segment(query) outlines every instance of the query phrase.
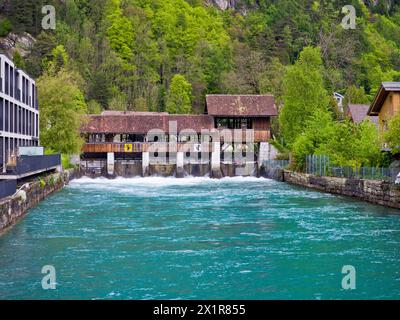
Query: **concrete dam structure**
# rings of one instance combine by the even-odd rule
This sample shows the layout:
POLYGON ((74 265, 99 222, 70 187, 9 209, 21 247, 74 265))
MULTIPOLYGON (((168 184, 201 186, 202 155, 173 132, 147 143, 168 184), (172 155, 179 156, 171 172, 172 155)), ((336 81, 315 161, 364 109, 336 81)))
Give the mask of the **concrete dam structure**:
POLYGON ((205 115, 172 115, 167 113, 106 111, 99 115, 92 115, 82 130, 82 135, 85 140, 81 161, 82 168, 88 176, 124 177, 147 176, 209 176, 215 178, 230 176, 258 176, 261 165, 265 161, 274 159, 277 152, 269 142, 271 135, 271 118, 278 116, 273 95, 208 95, 205 115))

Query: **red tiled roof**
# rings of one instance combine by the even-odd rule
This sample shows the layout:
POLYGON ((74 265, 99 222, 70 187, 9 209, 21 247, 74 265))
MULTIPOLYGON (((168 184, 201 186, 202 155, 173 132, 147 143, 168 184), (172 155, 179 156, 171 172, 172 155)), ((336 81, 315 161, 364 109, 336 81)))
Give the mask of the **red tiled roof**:
POLYGON ((167 127, 168 125, 168 121, 177 121, 178 132, 183 131, 181 130, 189 129, 194 130, 199 133, 204 129, 213 129, 214 127, 214 121, 213 117, 206 115, 170 115, 166 117, 167 127))
POLYGON ((358 124, 362 122, 364 119, 369 118, 374 124, 378 124, 378 117, 376 116, 368 116, 368 111, 370 107, 369 105, 355 104, 349 104, 348 108, 348 112, 353 122, 358 124))
POLYGON ((249 117, 260 117, 277 116, 278 114, 273 95, 207 95, 206 98, 208 114, 214 116, 225 116, 240 117, 244 116, 249 117))
POLYGON ((178 132, 184 129, 192 129, 199 133, 200 133, 202 129, 210 129, 214 128, 214 122, 212 117, 205 115, 170 115, 166 113, 128 112, 119 112, 113 111, 111 112, 105 112, 101 115, 93 115, 89 116, 89 121, 83 127, 81 131, 87 133, 118 133, 143 134, 147 133, 151 130, 156 129, 162 130, 165 132, 169 132, 169 121, 177 121, 178 132))

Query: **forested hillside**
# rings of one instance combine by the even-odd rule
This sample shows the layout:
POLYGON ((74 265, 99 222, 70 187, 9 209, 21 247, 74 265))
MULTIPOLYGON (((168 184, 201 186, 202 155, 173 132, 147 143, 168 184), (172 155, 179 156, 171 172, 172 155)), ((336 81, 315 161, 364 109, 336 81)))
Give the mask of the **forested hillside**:
MULTIPOLYGON (((186 89, 193 106, 192 112, 202 112, 205 93, 260 93, 273 92, 279 100, 282 92, 282 80, 285 65, 294 64, 304 46, 313 45, 321 47, 324 69, 324 82, 328 91, 351 92, 353 102, 364 102, 370 100, 382 80, 399 80, 400 54, 400 7, 389 1, 363 1, 261 0, 222 1, 212 0, 69 0, 65 1, 19 0, 0 0, 1 12, 0 35, 5 37, 8 32, 28 31, 37 39, 31 53, 22 59, 17 58, 34 77, 38 77, 48 70, 51 61, 68 65, 68 70, 76 72, 80 76, 86 102, 95 110, 100 106, 104 109, 155 110, 166 110, 172 80, 176 74, 182 75, 175 87, 186 89), (41 30, 40 25, 43 16, 40 11, 43 4, 54 4, 57 9, 57 27, 54 32, 41 30), (343 16, 340 9, 349 3, 356 7, 358 17, 356 30, 344 30, 340 24, 343 16), (366 97, 352 86, 365 89, 366 97)), ((182 111, 188 112, 187 105, 182 111)))
POLYGON ((279 121, 274 121, 273 130, 276 145, 284 156, 292 153, 298 166, 302 167, 306 154, 328 154, 335 163, 343 165, 379 165, 382 161, 380 150, 381 140, 385 139, 395 149, 400 143, 398 133, 399 115, 390 125, 391 129, 387 137, 380 136, 369 121, 358 126, 344 120, 332 98, 334 91, 345 94, 345 103, 370 103, 382 81, 400 81, 400 5, 390 0, 320 0, 64 0, 0 0, 0 45, 16 43, 7 52, 12 53, 15 63, 37 78, 41 108, 41 141, 47 147, 59 152, 68 153, 79 152, 82 144, 79 129, 86 113, 99 113, 103 110, 166 111, 173 113, 203 113, 206 93, 273 93, 280 108, 279 121), (45 3, 56 6, 57 19, 56 30, 41 30, 41 8, 45 3), (357 15, 356 28, 347 30, 340 25, 345 15, 342 11, 344 5, 354 5, 357 15), (36 39, 31 48, 22 48, 31 38, 26 31, 36 39), (16 41, 24 34, 24 41, 16 41))

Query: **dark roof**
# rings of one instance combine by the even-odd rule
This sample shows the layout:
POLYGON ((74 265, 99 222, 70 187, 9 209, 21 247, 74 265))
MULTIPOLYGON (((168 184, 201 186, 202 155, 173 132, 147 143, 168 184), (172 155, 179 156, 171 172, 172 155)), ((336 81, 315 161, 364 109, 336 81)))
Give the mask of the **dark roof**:
POLYGON ((205 115, 170 115, 167 113, 133 112, 119 112, 113 111, 111 112, 105 112, 101 115, 93 115, 89 116, 89 120, 83 127, 81 131, 87 133, 110 133, 145 134, 154 129, 162 130, 165 132, 169 132, 169 121, 177 121, 177 127, 178 133, 184 129, 192 129, 201 134, 201 129, 212 129, 214 126, 214 122, 212 117, 205 115))
POLYGON ((165 127, 164 122, 164 115, 127 114, 122 112, 121 114, 105 115, 93 115, 89 116, 89 120, 87 124, 85 124, 81 131, 88 133, 146 133, 153 129, 159 129, 164 130, 165 127))
POLYGON ((118 111, 109 110, 101 112, 101 115, 109 116, 116 115, 116 116, 123 115, 141 116, 141 115, 145 116, 152 115, 158 116, 156 115, 168 115, 168 113, 166 112, 145 112, 127 111, 118 111))
POLYGON ((358 124, 362 122, 364 119, 369 118, 373 123, 377 125, 378 123, 378 117, 376 116, 368 116, 369 105, 357 104, 349 104, 348 107, 348 111, 349 115, 353 121, 353 122, 358 124))
POLYGON ((378 115, 386 99, 390 92, 400 92, 400 82, 383 82, 375 97, 375 98, 368 111, 368 115, 374 116, 378 115))
POLYGON ((207 95, 206 98, 207 108, 208 114, 213 116, 248 117, 260 117, 277 116, 278 114, 273 95, 207 95))
POLYGON ((214 127, 214 121, 213 117, 206 115, 170 115, 166 117, 166 124, 168 127, 168 122, 171 121, 177 121, 178 132, 183 131, 181 130, 189 129, 194 130, 199 133, 204 129, 213 129, 214 127))

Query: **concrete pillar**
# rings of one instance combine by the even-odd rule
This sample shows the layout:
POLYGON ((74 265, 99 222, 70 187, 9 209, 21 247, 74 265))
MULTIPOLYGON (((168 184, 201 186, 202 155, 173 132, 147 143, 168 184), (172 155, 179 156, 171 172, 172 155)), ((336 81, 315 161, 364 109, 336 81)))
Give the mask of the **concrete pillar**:
POLYGON ((149 171, 150 157, 150 153, 148 152, 143 152, 142 155, 142 173, 143 177, 145 177, 149 175, 149 171))
POLYGON ((107 153, 107 171, 108 175, 114 175, 114 166, 115 160, 114 153, 107 153))
POLYGON ((278 151, 274 146, 267 142, 261 142, 260 145, 259 151, 258 166, 260 167, 262 166, 264 161, 267 161, 274 160, 278 154, 278 151))
POLYGON ((220 158, 221 149, 220 142, 213 142, 213 147, 211 159, 211 169, 212 177, 217 178, 221 178, 222 176, 220 167, 221 163, 220 158))
POLYGON ((176 176, 177 178, 181 178, 184 177, 184 153, 182 152, 177 152, 176 165, 177 165, 176 176))

